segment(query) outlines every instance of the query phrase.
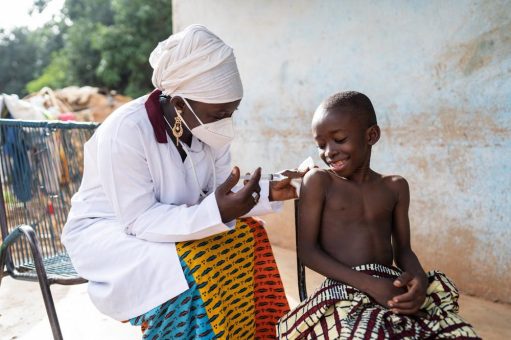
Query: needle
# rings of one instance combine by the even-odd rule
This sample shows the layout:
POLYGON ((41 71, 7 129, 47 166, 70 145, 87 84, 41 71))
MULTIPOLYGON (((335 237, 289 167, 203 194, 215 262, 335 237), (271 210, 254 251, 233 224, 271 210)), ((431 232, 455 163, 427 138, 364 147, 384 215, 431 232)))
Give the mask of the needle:
MULTIPOLYGON (((261 176, 261 180, 278 181, 284 180, 285 179, 289 177, 283 175, 279 173, 275 173, 273 174, 262 174, 261 176)), ((240 177, 240 179, 245 180, 250 180, 250 179, 252 175, 244 175, 240 177)))

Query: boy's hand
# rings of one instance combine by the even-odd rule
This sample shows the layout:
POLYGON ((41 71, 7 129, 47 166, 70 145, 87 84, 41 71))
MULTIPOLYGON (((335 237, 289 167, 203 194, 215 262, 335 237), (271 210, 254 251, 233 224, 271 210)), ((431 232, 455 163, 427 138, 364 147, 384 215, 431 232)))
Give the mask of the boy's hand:
POLYGON ((387 308, 391 308, 389 304, 393 297, 398 296, 401 294, 406 293, 406 289, 397 287, 393 284, 393 280, 389 279, 371 277, 370 286, 367 293, 376 300, 376 302, 383 306, 387 308))
POLYGON ((295 169, 293 170, 284 170, 279 173, 289 178, 279 181, 274 181, 270 182, 270 186, 269 201, 281 201, 298 198, 296 190, 291 184, 291 180, 301 178, 309 171, 309 168, 304 169, 306 170, 300 171, 295 169))
POLYGON ((417 313, 424 302, 428 283, 427 279, 425 275, 415 275, 415 276, 408 272, 403 272, 393 283, 395 287, 404 288, 408 289, 406 293, 399 295, 393 297, 388 303, 394 313, 411 315, 417 313))

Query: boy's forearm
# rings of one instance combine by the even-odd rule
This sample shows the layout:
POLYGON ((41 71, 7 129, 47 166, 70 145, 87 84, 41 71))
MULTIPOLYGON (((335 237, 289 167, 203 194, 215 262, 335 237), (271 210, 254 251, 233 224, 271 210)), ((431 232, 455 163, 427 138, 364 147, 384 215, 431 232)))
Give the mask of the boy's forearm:
POLYGON ((396 256, 396 263, 401 270, 408 272, 416 276, 420 276, 427 277, 415 253, 410 249, 400 252, 398 256, 396 256))
POLYGON ((305 256, 300 256, 305 266, 331 279, 344 283, 364 292, 369 293, 371 286, 371 281, 373 277, 364 273, 359 272, 339 262, 321 249, 316 249, 312 250, 309 250, 302 252, 308 254, 305 256))

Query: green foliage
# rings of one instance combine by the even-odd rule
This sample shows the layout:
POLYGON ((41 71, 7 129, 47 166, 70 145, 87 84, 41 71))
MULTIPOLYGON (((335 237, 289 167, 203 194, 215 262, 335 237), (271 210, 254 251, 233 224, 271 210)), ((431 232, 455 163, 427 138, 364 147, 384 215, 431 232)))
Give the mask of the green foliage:
POLYGON ((52 20, 42 27, 35 31, 31 31, 24 27, 20 27, 16 28, 10 32, 0 31, 0 74, 0 93, 8 93, 17 94, 23 96, 27 94, 25 84, 35 78, 40 76, 44 67, 50 63, 52 53, 62 48, 63 44, 62 33, 66 27, 62 22, 52 20))
MULTIPOLYGON (((82 86, 86 85, 109 88, 133 97, 146 93, 152 89, 151 78, 152 71, 148 62, 149 54, 159 41, 167 38, 171 33, 171 0, 156 0, 149 2, 145 0, 66 0, 62 12, 62 16, 53 20, 37 31, 29 31, 25 28, 19 28, 8 34, 0 32, 0 92, 24 94, 37 91, 44 86, 55 88, 73 85, 82 86)), ((51 0, 34 0, 34 9, 41 11, 51 0)))
POLYGON ((152 71, 148 62, 149 54, 159 41, 166 39, 171 33, 171 0, 157 0, 150 2, 143 0, 112 0, 112 6, 114 14, 114 25, 102 27, 99 31, 94 44, 97 49, 101 51, 101 62, 96 71, 99 78, 109 87, 115 86, 119 91, 131 96, 138 96, 152 90, 151 77, 152 71))
MULTIPOLYGON (((36 70, 32 63, 33 56, 33 52, 36 47, 34 43, 30 38, 30 32, 25 28, 17 28, 9 33, 1 32, 0 39, 0 69, 0 92, 11 94, 19 94, 25 83, 33 78, 36 74, 36 70)), ((21 92, 21 95, 26 94, 21 92)))
POLYGON ((53 89, 65 87, 69 84, 66 70, 70 69, 69 68, 68 60, 62 53, 56 52, 52 59, 50 64, 45 68, 43 74, 39 77, 29 82, 26 86, 26 88, 29 93, 33 93, 38 91, 44 87, 55 88, 53 89))
POLYGON ((101 52, 93 46, 93 41, 99 25, 84 18, 78 20, 68 29, 65 40, 65 45, 62 51, 64 56, 67 58, 69 67, 68 72, 68 81, 81 86, 85 85, 96 86, 100 86, 101 82, 96 75, 96 69, 101 61, 101 52))
POLYGON ((64 15, 73 22, 80 20, 87 21, 93 23, 100 23, 108 26, 114 24, 113 20, 114 14, 112 9, 111 1, 99 0, 66 0, 63 9, 64 15))
POLYGON ((43 11, 51 0, 34 0, 34 9, 38 11, 39 13, 43 11))

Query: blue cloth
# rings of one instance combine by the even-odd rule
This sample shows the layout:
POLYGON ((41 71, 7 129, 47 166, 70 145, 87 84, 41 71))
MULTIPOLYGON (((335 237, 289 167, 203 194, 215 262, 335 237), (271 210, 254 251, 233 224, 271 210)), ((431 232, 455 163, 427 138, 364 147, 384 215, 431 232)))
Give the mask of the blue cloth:
POLYGON ((15 127, 7 127, 5 130, 5 141, 4 145, 6 152, 12 159, 12 163, 7 164, 11 166, 10 173, 12 177, 13 189, 16 198, 21 202, 27 202, 33 197, 31 184, 32 172, 27 152, 28 147, 22 136, 20 129, 15 127))
POLYGON ((186 279, 190 288, 183 293, 142 315, 129 320, 131 324, 137 326, 142 326, 143 330, 143 339, 153 340, 160 339, 216 339, 220 335, 216 335, 211 327, 198 287, 189 268, 181 258, 181 264, 183 268, 186 279))

